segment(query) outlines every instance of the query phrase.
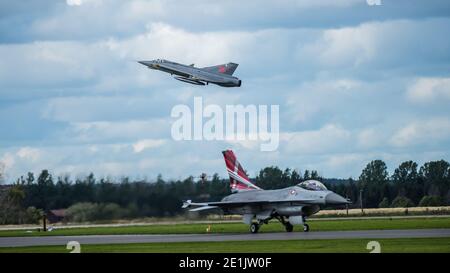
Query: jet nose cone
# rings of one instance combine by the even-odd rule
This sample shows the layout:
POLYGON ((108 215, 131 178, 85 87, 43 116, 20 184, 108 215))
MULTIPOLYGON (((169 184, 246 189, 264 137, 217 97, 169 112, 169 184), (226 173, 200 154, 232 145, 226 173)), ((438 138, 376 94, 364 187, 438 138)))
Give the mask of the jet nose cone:
POLYGON ((149 62, 147 61, 139 61, 137 62, 143 65, 148 66, 149 62))
POLYGON ((348 200, 341 196, 335 193, 331 192, 332 193, 327 194, 325 198, 326 205, 327 204, 332 204, 337 205, 344 204, 348 204, 350 203, 348 200))

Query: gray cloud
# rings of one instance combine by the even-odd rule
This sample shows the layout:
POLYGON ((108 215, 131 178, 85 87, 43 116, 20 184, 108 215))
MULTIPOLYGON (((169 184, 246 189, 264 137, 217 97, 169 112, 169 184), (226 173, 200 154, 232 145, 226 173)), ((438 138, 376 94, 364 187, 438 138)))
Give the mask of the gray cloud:
POLYGON ((334 1, 324 0, 318 1, 286 0, 274 2, 253 0, 249 1, 227 1, 213 2, 205 0, 199 1, 143 1, 139 0, 129 1, 110 0, 106 1, 87 1, 79 6, 67 6, 64 1, 22 1, 18 3, 8 2, 2 3, 0 7, 3 12, 0 22, 1 42, 17 42, 41 40, 66 40, 95 39, 109 37, 125 37, 143 32, 147 23, 162 22, 181 28, 186 28, 198 32, 228 30, 246 30, 253 31, 258 29, 275 28, 323 28, 353 26, 369 21, 380 21, 402 19, 421 19, 433 17, 447 17, 450 13, 450 6, 446 0, 421 1, 394 0, 384 0, 382 6, 375 7, 367 5, 366 0, 346 0, 334 1))

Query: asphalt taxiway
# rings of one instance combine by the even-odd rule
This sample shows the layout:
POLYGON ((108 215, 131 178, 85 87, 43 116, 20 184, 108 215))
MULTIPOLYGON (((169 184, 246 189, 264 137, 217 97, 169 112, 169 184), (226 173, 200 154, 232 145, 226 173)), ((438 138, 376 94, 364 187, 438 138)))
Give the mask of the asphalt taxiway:
POLYGON ((118 244, 141 243, 174 242, 208 242, 231 241, 277 240, 300 240, 323 239, 379 239, 384 238, 388 239, 397 238, 425 238, 450 237, 450 229, 410 229, 406 230, 368 230, 350 231, 294 232, 290 233, 282 232, 277 233, 239 234, 178 234, 156 235, 96 235, 74 236, 50 236, 28 237, 4 237, 0 238, 0 247, 10 247, 52 245, 65 245, 70 241, 76 241, 82 244, 118 244))

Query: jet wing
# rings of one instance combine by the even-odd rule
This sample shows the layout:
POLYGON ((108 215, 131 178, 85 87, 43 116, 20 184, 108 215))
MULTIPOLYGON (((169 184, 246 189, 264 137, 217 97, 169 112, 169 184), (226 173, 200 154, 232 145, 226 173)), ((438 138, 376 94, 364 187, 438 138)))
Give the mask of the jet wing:
POLYGON ((242 206, 248 206, 248 205, 252 206, 272 204, 289 203, 294 203, 300 205, 306 205, 311 204, 318 201, 316 199, 304 199, 300 201, 279 200, 265 201, 228 201, 212 202, 198 203, 194 203, 190 200, 184 201, 182 208, 198 207, 193 209, 190 209, 190 211, 196 211, 212 209, 219 208, 226 208, 242 206))
POLYGON ((234 201, 214 202, 210 202, 206 204, 210 206, 226 207, 231 206, 250 205, 271 204, 287 203, 306 204, 310 204, 313 202, 317 202, 317 199, 304 199, 300 201, 281 200, 277 200, 257 201, 234 201))

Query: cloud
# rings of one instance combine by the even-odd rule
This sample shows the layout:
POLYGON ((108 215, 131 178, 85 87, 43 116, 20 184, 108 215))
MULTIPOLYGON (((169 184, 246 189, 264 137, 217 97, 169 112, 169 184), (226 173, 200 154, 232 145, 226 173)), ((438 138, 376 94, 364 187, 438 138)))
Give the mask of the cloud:
POLYGON ((129 141, 141 138, 168 137, 170 134, 170 123, 169 118, 155 118, 157 119, 139 120, 115 121, 112 122, 108 121, 80 122, 72 123, 69 129, 62 134, 71 141, 77 143, 109 143, 129 141))
POLYGON ((341 79, 320 79, 304 82, 301 85, 297 86, 290 92, 286 96, 286 104, 289 115, 291 122, 298 122, 303 123, 315 119, 317 115, 324 115, 324 111, 331 110, 334 112, 339 112, 339 107, 344 106, 343 101, 352 101, 359 94, 364 93, 367 88, 364 83, 356 80, 343 78, 341 79))
POLYGON ((447 118, 435 118, 429 120, 415 121, 399 129, 392 137, 390 141, 392 145, 399 147, 405 147, 415 145, 438 145, 439 147, 439 142, 444 141, 448 141, 450 138, 450 120, 447 118))
POLYGON ((29 44, 0 45, 0 54, 2 57, 0 60, 0 92, 8 94, 11 90, 24 88, 31 89, 45 89, 60 88, 68 86, 73 87, 80 87, 96 82, 98 63, 87 61, 92 59, 91 54, 98 54, 97 58, 103 55, 100 51, 100 49, 88 48, 82 43, 72 42, 37 42, 29 44))
POLYGON ((367 148, 371 148, 376 147, 382 144, 382 143, 385 138, 382 134, 380 129, 376 128, 368 128, 361 130, 357 135, 357 143, 360 147, 367 148))
POLYGON ((100 96, 93 95, 89 96, 88 95, 75 97, 58 97, 49 99, 42 103, 41 116, 45 119, 54 121, 75 123, 80 122, 111 121, 140 120, 154 118, 166 118, 170 112, 169 108, 173 105, 173 96, 160 96, 157 94, 137 94, 133 96, 127 95, 108 95, 104 94, 100 96), (147 111, 150 107, 153 111, 147 111))
POLYGON ((35 162, 39 160, 40 158, 40 153, 39 149, 28 147, 21 147, 17 152, 17 156, 22 159, 27 160, 33 161, 35 162))
POLYGON ((66 4, 69 6, 79 6, 87 4, 94 4, 96 6, 102 5, 104 1, 105 0, 66 0, 66 4))
POLYGON ((354 164, 362 164, 360 163, 364 161, 364 155, 357 153, 351 153, 349 154, 343 153, 340 154, 328 156, 326 160, 326 164, 331 168, 336 169, 347 167, 354 164))
POLYGON ((165 144, 166 141, 161 139, 157 140, 151 139, 143 139, 145 140, 141 140, 133 144, 133 148, 135 153, 139 153, 146 149, 149 149, 161 146, 161 145, 165 144))
POLYGON ((5 170, 12 168, 15 163, 14 156, 14 155, 9 152, 6 153, 5 152, 1 158, 0 162, 2 162, 4 166, 5 170))
MULTIPOLYGON (((167 89, 180 84, 173 81, 166 81, 168 76, 160 73, 149 73, 149 70, 136 63, 135 60, 158 58, 162 56, 169 59, 187 63, 194 63, 198 66, 205 66, 233 61, 249 50, 256 41, 254 36, 249 33, 241 32, 225 32, 197 33, 189 32, 161 23, 150 24, 145 33, 122 40, 110 39, 91 42, 75 41, 44 41, 27 44, 16 44, 0 45, 0 92, 12 96, 13 89, 43 89, 51 95, 60 94, 61 89, 65 90, 64 95, 79 95, 80 91, 84 93, 91 92, 109 92, 113 90, 117 92, 146 88, 150 85, 155 87, 163 84, 167 89), (239 44, 234 41, 240 40, 239 44), (28 79, 23 81, 18 79, 28 79)), ((260 54, 265 54, 267 47, 260 54)), ((257 38, 269 38, 263 36, 257 38)))
POLYGON ((79 6, 84 2, 81 0, 66 0, 67 5, 72 6, 79 6))
POLYGON ((426 103, 434 101, 450 100, 450 78, 419 78, 408 88, 407 92, 407 96, 411 101, 419 103, 426 103))
POLYGON ((161 57, 185 63, 194 63, 199 66, 204 66, 232 61, 240 63, 239 73, 248 80, 243 83, 255 88, 262 88, 254 82, 269 78, 274 79, 274 75, 284 75, 278 81, 282 84, 314 79, 317 75, 326 76, 332 75, 342 78, 360 78, 387 77, 386 71, 373 69, 381 66, 388 70, 394 69, 407 71, 423 69, 424 64, 436 59, 437 68, 442 69, 442 61, 449 59, 450 41, 443 38, 443 26, 450 26, 450 19, 431 19, 421 23, 406 21, 396 21, 367 23, 354 27, 314 30, 301 28, 293 29, 268 29, 253 31, 229 31, 193 32, 161 22, 147 24, 147 28, 141 33, 124 38, 109 38, 90 41, 43 41, 26 44, 0 45, 0 92, 12 96, 17 93, 12 89, 44 89, 52 95, 59 94, 64 90, 64 95, 80 95, 80 92, 129 92, 129 90, 142 90, 149 86, 171 88, 178 85, 173 81, 166 81, 168 76, 160 73, 152 73, 137 64, 134 60, 157 58, 161 57), (417 32, 423 33, 428 41, 434 41, 439 47, 427 49, 421 46, 414 46, 417 32), (412 55, 421 57, 418 61, 412 62, 412 55), (266 64, 270 64, 270 69, 262 69, 266 64), (26 78, 26 81, 17 80, 26 78))
POLYGON ((290 154, 314 154, 333 153, 340 150, 345 150, 350 143, 352 133, 336 124, 327 124, 319 129, 315 130, 294 132, 290 133, 282 133, 280 136, 280 140, 285 143, 279 144, 282 145, 283 152, 290 154))
POLYGON ((0 30, 4 35, 0 36, 0 40, 11 42, 23 41, 52 40, 70 39, 85 40, 115 36, 128 37, 144 31, 146 23, 163 22, 181 28, 187 28, 197 32, 224 30, 254 30, 272 28, 329 28, 351 26, 355 26, 368 21, 383 21, 403 19, 414 20, 435 17, 445 17, 449 14, 450 8, 445 0, 433 0, 425 2, 418 0, 413 1, 403 0, 391 1, 387 4, 375 8, 368 5, 365 0, 343 0, 337 1, 323 0, 319 1, 293 0, 284 0, 275 2, 266 0, 230 1, 224 1, 212 2, 207 0, 185 1, 168 0, 164 1, 158 0, 131 0, 127 1, 117 0, 69 0, 63 1, 39 0, 30 0, 23 3, 19 1, 3 1, 0 6, 0 30))
POLYGON ((321 65, 334 67, 337 66, 349 65, 357 67, 372 60, 376 54, 378 37, 376 31, 379 31, 379 24, 366 24, 356 27, 352 27, 336 29, 325 30, 321 39, 316 42, 300 48, 300 58, 305 57, 305 55, 313 56, 318 59, 321 65))
POLYGON ((328 29, 324 30, 316 40, 309 43, 299 43, 296 52, 296 58, 304 62, 311 63, 315 68, 330 69, 339 74, 344 73, 350 73, 367 78, 373 78, 385 76, 391 72, 409 74, 412 66, 418 71, 426 71, 425 67, 430 69, 429 65, 439 67, 448 66, 449 56, 445 51, 450 50, 450 43, 449 39, 444 38, 445 28, 450 26, 450 20, 446 18, 430 18, 423 21, 403 20, 376 21, 368 22, 355 26, 328 29), (419 34, 421 38, 420 41, 429 41, 425 45, 418 41, 419 34))

